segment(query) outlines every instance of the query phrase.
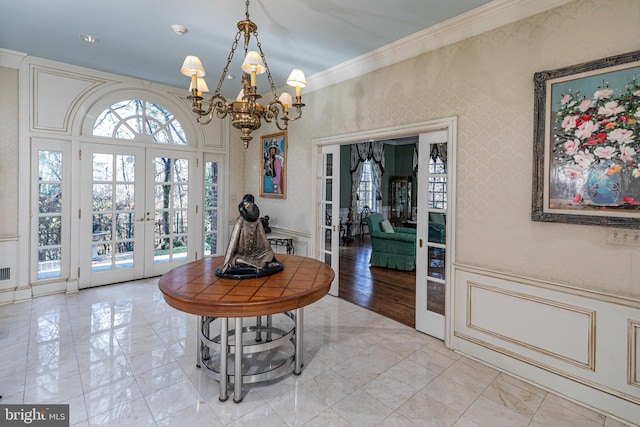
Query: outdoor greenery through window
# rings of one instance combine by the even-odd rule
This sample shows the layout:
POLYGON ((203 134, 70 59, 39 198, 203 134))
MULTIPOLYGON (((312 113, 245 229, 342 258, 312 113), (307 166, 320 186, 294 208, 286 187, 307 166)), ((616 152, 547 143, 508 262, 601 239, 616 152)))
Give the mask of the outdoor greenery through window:
POLYGON ((63 175, 63 160, 61 151, 39 150, 38 155, 38 259, 37 276, 38 280, 59 277, 61 276, 62 236, 62 222, 63 188, 62 183, 63 175))
POLYGON ((154 263, 171 261, 177 259, 185 259, 187 255, 188 214, 189 178, 189 163, 187 159, 157 157, 154 162, 155 166, 155 221, 156 226, 154 248, 154 263))
POLYGON ((357 193, 357 203, 358 211, 361 211, 365 206, 369 207, 372 211, 376 211, 376 198, 377 190, 373 179, 371 163, 368 159, 363 164, 361 175, 361 179, 357 193))
POLYGON ((204 192, 205 196, 204 205, 204 256, 212 256, 216 254, 218 249, 217 244, 217 236, 218 212, 219 208, 218 201, 218 162, 205 161, 205 171, 204 192))
POLYGON ((124 100, 111 105, 100 114, 94 124, 93 135, 121 139, 169 144, 186 145, 187 140, 181 125, 170 112, 160 105, 145 100, 124 100))

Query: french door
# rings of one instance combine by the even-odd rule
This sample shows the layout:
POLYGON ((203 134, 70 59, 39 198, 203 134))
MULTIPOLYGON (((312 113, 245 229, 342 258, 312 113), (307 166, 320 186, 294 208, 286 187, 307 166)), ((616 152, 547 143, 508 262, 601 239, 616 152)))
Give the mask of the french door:
POLYGON ((418 242, 416 256, 416 329, 440 339, 445 339, 445 323, 447 287, 450 279, 449 274, 451 264, 447 249, 450 236, 447 218, 449 210, 450 188, 449 164, 452 162, 453 148, 448 146, 448 131, 437 131, 419 135, 418 201, 418 211, 417 232, 418 242))
POLYGON ((200 227, 194 202, 198 199, 193 193, 191 182, 196 182, 195 155, 186 151, 102 144, 83 144, 81 164, 80 259, 80 288, 132 280, 159 275, 182 263, 195 259, 196 244, 191 232, 200 227))
POLYGON ((318 165, 321 197, 318 216, 320 232, 319 235, 319 247, 320 259, 331 266, 335 274, 329 293, 337 297, 339 288, 339 242, 340 228, 339 207, 340 185, 340 145, 322 146, 322 154, 319 158, 321 164, 318 165))

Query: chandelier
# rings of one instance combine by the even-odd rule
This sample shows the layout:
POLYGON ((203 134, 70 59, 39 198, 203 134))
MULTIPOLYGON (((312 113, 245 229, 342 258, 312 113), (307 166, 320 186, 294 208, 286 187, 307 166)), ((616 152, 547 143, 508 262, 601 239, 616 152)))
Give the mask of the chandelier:
POLYGON ((237 24, 238 30, 225 66, 215 91, 209 100, 205 102, 202 93, 209 91, 204 80, 205 71, 200 59, 196 56, 187 56, 181 68, 181 74, 191 77, 190 94, 187 99, 192 100, 192 109, 196 116, 196 121, 204 125, 210 123, 215 116, 222 120, 229 114, 233 126, 242 132, 241 138, 246 149, 252 137, 251 132, 261 127, 262 120, 268 123, 274 122, 281 131, 287 130, 289 121, 294 121, 301 117, 303 105, 301 95, 301 88, 307 87, 304 74, 300 69, 294 69, 285 83, 296 88, 295 103, 290 94, 285 92, 278 96, 258 37, 257 25, 249 19, 249 0, 246 0, 246 18, 237 24), (221 88, 228 75, 228 70, 241 36, 244 35, 244 50, 245 58, 241 68, 243 72, 242 81, 242 87, 239 94, 235 100, 229 101, 220 94, 221 88), (272 101, 264 106, 257 101, 262 97, 257 93, 256 76, 266 72, 273 97, 272 101), (258 51, 249 51, 249 42, 252 34, 255 37, 258 51))

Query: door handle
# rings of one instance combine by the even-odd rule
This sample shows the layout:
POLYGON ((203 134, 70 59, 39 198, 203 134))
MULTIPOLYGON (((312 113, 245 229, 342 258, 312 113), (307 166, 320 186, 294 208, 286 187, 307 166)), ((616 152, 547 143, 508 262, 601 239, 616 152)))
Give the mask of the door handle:
POLYGON ((154 220, 150 217, 150 212, 146 212, 146 218, 141 218, 136 220, 136 222, 150 221, 154 220))
POLYGON ((423 240, 421 239, 419 239, 419 247, 422 248, 423 246, 423 240))

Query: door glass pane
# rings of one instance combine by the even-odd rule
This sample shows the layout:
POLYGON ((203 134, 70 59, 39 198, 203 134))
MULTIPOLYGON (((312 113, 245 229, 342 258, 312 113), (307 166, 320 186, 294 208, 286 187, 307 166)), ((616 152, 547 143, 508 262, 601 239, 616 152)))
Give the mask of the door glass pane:
POLYGON ((110 210, 113 198, 112 191, 112 185, 108 184, 93 184, 93 210, 96 211, 106 210, 110 210))
POLYGON ((53 248, 51 249, 38 250, 38 258, 37 277, 39 280, 44 279, 60 277, 61 248, 53 248))
POLYGON ((218 250, 217 244, 218 232, 218 162, 206 161, 204 167, 205 171, 204 190, 205 199, 204 202, 204 245, 203 252, 205 256, 211 256, 217 254, 218 250))
POLYGON ((174 185, 173 199, 173 203, 172 207, 176 209, 184 209, 188 208, 188 189, 189 191, 188 185, 174 185))
POLYGON ((427 304, 427 310, 441 315, 445 315, 446 266, 446 220, 447 198, 447 144, 443 143, 429 144, 429 165, 427 189, 428 225, 427 304))
MULTIPOLYGON (((332 199, 332 190, 333 180, 332 178, 329 178, 325 179, 325 184, 323 198, 324 200, 331 201, 332 199)), ((329 211, 330 213, 330 209, 328 207, 329 211)))
POLYGON ((155 242, 154 251, 154 264, 182 259, 186 259, 187 255, 188 204, 189 186, 188 180, 189 176, 188 171, 189 163, 188 159, 180 159, 156 157, 154 161, 155 167, 155 209, 154 238, 155 242))
POLYGON ((173 229, 176 234, 186 234, 188 229, 188 218, 186 210, 179 210, 174 212, 174 225, 173 229))
POLYGON ((326 211, 325 216, 325 237, 322 243, 322 249, 329 251, 331 250, 332 234, 332 229, 333 219, 331 214, 332 210, 332 204, 328 202, 325 206, 326 211))
POLYGON ((126 182, 134 182, 135 178, 135 165, 134 156, 126 155, 117 155, 115 161, 116 159, 116 165, 117 181, 126 182))
POLYGON ((134 235, 134 230, 135 218, 133 212, 128 212, 126 213, 118 213, 116 216, 116 239, 120 241, 122 240, 133 239, 134 235))
POLYGON ((62 182, 63 178, 63 157, 61 151, 43 150, 38 150, 38 182, 36 187, 38 192, 37 220, 37 243, 38 247, 37 280, 61 277, 63 223, 62 219, 64 194, 62 182))
POLYGON ((38 208, 40 213, 60 213, 62 210, 62 184, 40 184, 39 189, 39 204, 38 208))
POLYGON ((445 278, 445 249, 433 247, 429 247, 428 252, 428 276, 444 280, 445 278))
POLYGON ((116 209, 120 211, 128 210, 132 210, 135 208, 134 197, 134 184, 118 184, 115 186, 116 190, 116 209))
POLYGON ((62 153, 58 151, 39 150, 38 177, 39 181, 48 181, 57 182, 62 180, 62 153))
POLYGON ((135 223, 134 206, 135 185, 133 181, 135 176, 135 156, 118 154, 94 153, 93 158, 92 211, 92 271, 100 272, 133 267, 133 240, 135 223))
POLYGON ((113 173, 113 156, 110 154, 94 153, 93 158, 93 181, 112 181, 113 173))
POLYGON ((38 242, 40 247, 49 246, 59 246, 61 243, 61 217, 59 216, 43 216, 39 218, 38 230, 39 228, 38 237, 38 242))
POLYGON ((428 221, 428 241, 431 243, 446 244, 446 214, 438 212, 429 212, 428 221))
POLYGON ((333 176, 333 154, 327 154, 323 157, 325 157, 324 174, 326 176, 333 176))
POLYGON ((427 283, 428 288, 427 295, 427 310, 437 313, 444 316, 445 314, 445 285, 446 284, 429 280, 427 283))

